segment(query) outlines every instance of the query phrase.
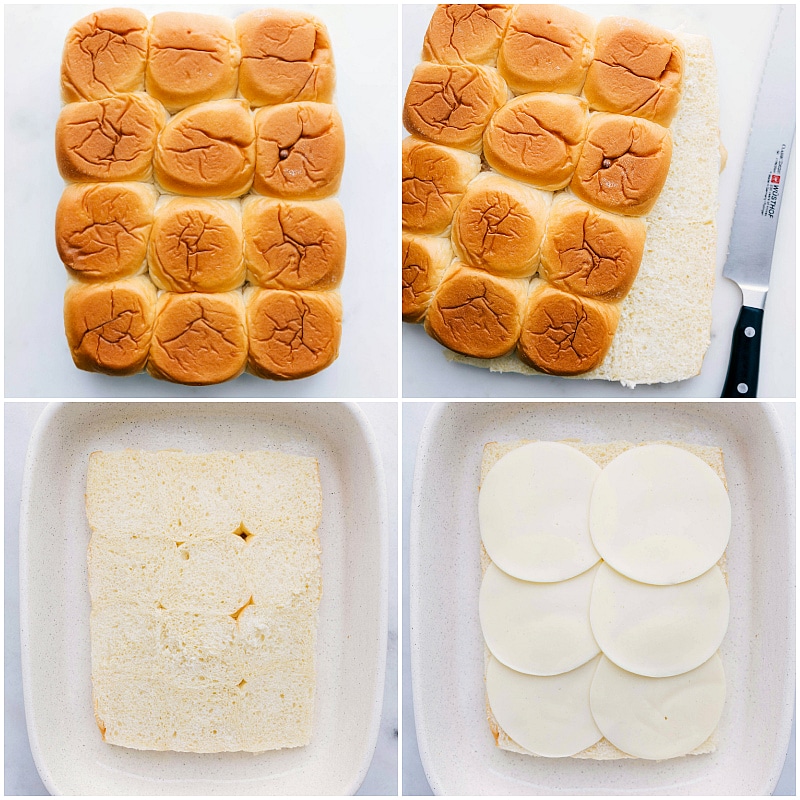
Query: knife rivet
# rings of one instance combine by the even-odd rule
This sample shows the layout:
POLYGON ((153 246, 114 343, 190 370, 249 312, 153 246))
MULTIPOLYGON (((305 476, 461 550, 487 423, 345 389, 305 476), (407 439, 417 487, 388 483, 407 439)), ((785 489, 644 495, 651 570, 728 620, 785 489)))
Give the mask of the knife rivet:
POLYGON ((744 333, 746 337, 751 338, 755 336, 755 329, 752 327, 749 327, 745 328, 744 333))
POLYGON ((737 391, 741 394, 746 394, 748 390, 748 385, 744 383, 741 383, 737 385, 737 391))

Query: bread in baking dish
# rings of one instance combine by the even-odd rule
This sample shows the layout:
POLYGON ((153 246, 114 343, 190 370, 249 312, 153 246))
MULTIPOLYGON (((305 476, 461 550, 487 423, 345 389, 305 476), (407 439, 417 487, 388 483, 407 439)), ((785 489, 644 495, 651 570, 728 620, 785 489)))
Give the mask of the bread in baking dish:
POLYGON ((404 320, 411 322, 420 322, 424 317, 433 295, 445 271, 452 261, 454 256, 449 238, 419 235, 403 231, 402 238, 402 315, 404 320))
POLYGON ((432 61, 444 64, 474 63, 493 66, 496 62, 498 50, 507 25, 512 6, 499 4, 440 4, 436 8, 426 32, 422 54, 423 61, 432 61))

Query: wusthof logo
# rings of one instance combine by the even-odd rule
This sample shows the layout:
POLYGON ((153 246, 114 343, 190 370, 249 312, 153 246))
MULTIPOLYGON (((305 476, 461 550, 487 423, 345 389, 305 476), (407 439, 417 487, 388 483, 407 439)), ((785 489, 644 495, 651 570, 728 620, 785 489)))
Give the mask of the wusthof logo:
POLYGON ((780 180, 780 175, 774 174, 771 177, 771 183, 775 184, 779 184, 781 179, 780 180))
POLYGON ((780 149, 776 152, 775 160, 767 182, 764 198, 761 211, 762 216, 774 218, 780 195, 780 188, 782 168, 786 149, 786 145, 782 145, 780 149))

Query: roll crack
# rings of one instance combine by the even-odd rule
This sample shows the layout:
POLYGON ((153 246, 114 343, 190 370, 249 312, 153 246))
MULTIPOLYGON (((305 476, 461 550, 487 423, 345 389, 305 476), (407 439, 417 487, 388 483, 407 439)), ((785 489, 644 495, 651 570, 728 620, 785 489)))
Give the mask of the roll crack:
POLYGON ((445 4, 437 6, 429 24, 424 41, 422 56, 424 61, 434 61, 444 64, 469 63, 487 65, 492 65, 496 62, 498 50, 507 26, 512 6, 507 5, 445 4))

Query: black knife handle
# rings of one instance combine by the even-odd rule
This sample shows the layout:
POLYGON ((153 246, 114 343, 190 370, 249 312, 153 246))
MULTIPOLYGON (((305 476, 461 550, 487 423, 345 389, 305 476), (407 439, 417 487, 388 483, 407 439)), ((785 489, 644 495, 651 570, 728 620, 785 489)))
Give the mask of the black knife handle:
POLYGON ((734 330, 730 360, 721 398, 755 398, 757 394, 761 338, 764 310, 742 305, 734 330))

